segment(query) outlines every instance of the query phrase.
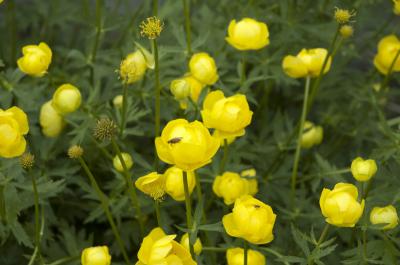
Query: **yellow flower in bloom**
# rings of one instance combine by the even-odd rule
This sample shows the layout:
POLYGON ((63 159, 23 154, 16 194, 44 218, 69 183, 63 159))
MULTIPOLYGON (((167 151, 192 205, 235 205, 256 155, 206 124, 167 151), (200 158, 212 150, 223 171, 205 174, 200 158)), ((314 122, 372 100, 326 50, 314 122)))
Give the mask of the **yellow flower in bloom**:
MULTIPOLYGON (((174 200, 179 201, 184 201, 185 199, 184 187, 183 180, 183 171, 179 168, 175 166, 174 166, 167 169, 164 174, 165 180, 165 192, 173 198, 174 200)), ((188 171, 190 172, 187 172, 189 192, 191 194, 194 189, 196 184, 195 175, 193 171, 188 171)))
POLYGON ((228 30, 228 37, 226 37, 226 41, 235 48, 239 50, 257 50, 263 48, 269 44, 269 32, 268 28, 266 24, 258 21, 251 18, 245 18, 240 21, 232 20, 229 25, 228 30))
POLYGON ((219 176, 216 177, 213 183, 213 190, 216 195, 223 198, 225 204, 230 205, 234 203, 238 198, 244 195, 255 195, 258 190, 258 185, 256 179, 250 179, 242 178, 239 174, 232 172, 226 172, 219 176))
POLYGON ((377 170, 377 165, 375 161, 371 159, 365 160, 362 159, 364 158, 358 157, 352 161, 351 166, 351 171, 354 178, 358 181, 363 182, 367 181, 376 174, 377 170))
POLYGON ((110 265, 111 263, 111 256, 109 253, 108 247, 106 246, 98 246, 96 247, 92 247, 86 248, 82 251, 81 258, 81 264, 84 265, 110 265))
POLYGON ((229 97, 225 97, 223 92, 219 90, 208 93, 203 104, 203 110, 200 112, 205 126, 209 128, 214 128, 219 132, 218 136, 222 138, 235 137, 245 135, 245 127, 251 123, 253 113, 250 109, 245 95, 239 94, 229 97))
POLYGON ((328 223, 340 227, 354 227, 357 222, 362 215, 364 208, 365 201, 363 199, 360 204, 357 200, 358 196, 358 190, 354 185, 346 183, 339 183, 335 185, 334 190, 331 190, 324 188, 321 195, 319 203, 323 215, 328 223))
MULTIPOLYGON (((378 51, 374 59, 374 64, 380 73, 387 75, 392 64, 396 56, 400 49, 400 40, 394 35, 390 35, 381 39, 378 44, 378 51)), ((398 57, 393 65, 392 72, 396 72, 400 71, 400 55, 398 57)))
POLYGON ((389 205, 385 207, 374 207, 371 212, 370 215, 370 222, 373 224, 388 224, 382 228, 386 230, 395 228, 398 225, 399 219, 396 209, 393 205, 389 205))
POLYGON ((141 32, 140 32, 142 36, 144 36, 150 39, 155 39, 159 36, 162 31, 164 27, 164 23, 157 18, 158 17, 153 16, 153 17, 146 18, 146 20, 141 22, 140 26, 141 32))
POLYGON ((400 0, 393 0, 394 5, 393 10, 393 11, 396 15, 400 15, 400 0))
POLYGON ((141 177, 136 180, 135 185, 139 190, 146 194, 150 196, 155 200, 162 200, 163 197, 165 193, 165 178, 163 175, 159 174, 156 172, 152 172, 142 177, 141 177))
MULTIPOLYGON (((189 237, 187 233, 185 233, 182 237, 180 243, 181 245, 187 249, 187 251, 190 251, 189 242, 189 237)), ((197 255, 199 255, 201 253, 202 249, 202 244, 199 238, 197 238, 194 245, 193 244, 194 249, 194 253, 197 255)))
POLYGON ((51 100, 42 105, 40 112, 40 119, 39 119, 43 134, 48 137, 57 137, 62 131, 65 126, 65 122, 64 119, 54 108, 51 100))
POLYGON ((313 123, 309 121, 305 121, 304 126, 303 133, 301 139, 301 144, 302 148, 306 148, 306 149, 310 148, 315 145, 319 145, 322 142, 323 138, 323 129, 321 126, 317 126, 313 123))
POLYGON ((0 109, 0 157, 10 158, 22 155, 25 151, 26 147, 26 141, 24 137, 28 132, 29 130, 28 118, 24 111, 19 108, 15 106, 5 110, 0 109))
MULTIPOLYGON (((128 153, 122 152, 121 155, 127 169, 129 170, 133 165, 133 161, 131 155, 128 153)), ((116 155, 113 160, 113 165, 116 170, 123 173, 124 169, 120 159, 118 155, 116 155)))
POLYGON ((145 57, 143 53, 139 50, 136 51, 130 54, 121 62, 119 71, 120 79, 121 77, 123 83, 127 84, 131 84, 138 81, 142 79, 147 69, 147 62, 145 57))
POLYGON ((78 88, 70 84, 64 84, 60 86, 59 86, 55 92, 53 96, 52 103, 54 108, 61 114, 65 114, 70 113, 75 111, 80 107, 81 103, 81 94, 78 88))
POLYGON ((113 101, 113 105, 117 108, 122 108, 123 102, 123 95, 118 95, 114 97, 113 101))
POLYGON ((222 222, 226 231, 230 236, 242 238, 254 244, 265 244, 270 242, 274 239, 273 232, 276 216, 270 206, 256 199, 249 195, 246 195, 236 200, 232 212, 224 216, 222 222))
POLYGON ((202 52, 204 53, 197 53, 192 56, 189 63, 189 67, 191 75, 199 81, 204 84, 211 85, 215 83, 218 79, 219 77, 217 72, 217 68, 214 59, 207 53, 202 52))
MULTIPOLYGON (((319 76, 322 69, 323 63, 328 53, 327 49, 321 48, 317 48, 313 49, 303 49, 295 56, 289 55, 284 58, 282 65, 284 72, 290 77, 295 78, 299 78, 308 76, 315 77, 319 76)), ((323 72, 324 74, 328 72, 330 68, 331 62, 331 57, 329 57, 323 72)))
POLYGON ((181 245, 173 240, 177 235, 166 235, 161 228, 158 227, 152 230, 149 235, 144 238, 138 253, 138 257, 139 261, 135 265, 194 265, 198 264, 191 258, 190 252, 181 245))
POLYGON ((169 122, 163 130, 160 137, 155 138, 156 151, 160 159, 166 163, 175 165, 185 171, 192 171, 201 167, 211 162, 211 160, 219 148, 219 140, 211 136, 207 128, 199 121, 189 122, 184 119, 177 119, 169 122))
POLYGON ((41 77, 48 72, 47 71, 52 59, 52 51, 46 43, 42 42, 38 45, 28 45, 23 47, 22 52, 24 57, 19 58, 17 62, 19 69, 26 74, 31 75, 37 77, 41 77))
MULTIPOLYGON (((226 251, 227 264, 230 265, 243 265, 244 263, 244 249, 242 248, 231 248, 226 251)), ((258 251, 253 250, 249 249, 248 251, 247 264, 250 265, 265 265, 266 261, 264 255, 258 251)))

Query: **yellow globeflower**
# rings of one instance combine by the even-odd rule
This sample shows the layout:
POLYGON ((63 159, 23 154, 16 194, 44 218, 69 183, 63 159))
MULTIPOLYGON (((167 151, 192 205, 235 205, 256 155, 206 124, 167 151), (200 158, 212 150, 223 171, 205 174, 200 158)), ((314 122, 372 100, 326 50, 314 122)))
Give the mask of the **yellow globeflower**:
POLYGON ((257 180, 255 179, 249 180, 251 179, 242 178, 239 174, 232 172, 226 172, 221 175, 216 177, 213 183, 213 190, 216 195, 223 198, 226 205, 230 205, 234 203, 237 199, 244 195, 254 195, 257 191, 257 180))
MULTIPOLYGON (((295 56, 289 55, 284 57, 282 64, 283 69, 286 74, 290 77, 295 78, 299 78, 308 76, 315 77, 319 76, 325 59, 328 53, 327 49, 321 48, 317 48, 313 49, 303 49, 295 56)), ((330 68, 331 62, 331 57, 329 57, 323 72, 324 74, 328 72, 330 68)))
POLYGON ((374 59, 374 64, 380 73, 387 75, 392 64, 393 64, 392 72, 400 72, 400 57, 399 55, 394 64, 393 63, 394 59, 396 58, 396 54, 400 51, 400 40, 394 35, 388 35, 380 40, 378 44, 378 51, 374 59))
POLYGON ((393 10, 393 11, 396 15, 400 15, 400 0, 393 0, 394 5, 393 10))
POLYGON ((17 62, 19 69, 26 74, 37 77, 41 77, 48 72, 47 71, 52 59, 52 51, 46 43, 42 42, 38 45, 28 45, 23 47, 22 52, 24 57, 19 58, 17 62))
MULTIPOLYGON (((180 243, 181 245, 187 249, 187 251, 190 251, 189 240, 189 238, 188 233, 185 233, 182 237, 180 243)), ((202 244, 199 238, 197 238, 194 245, 193 244, 194 249, 194 253, 199 256, 202 250, 202 244)))
MULTIPOLYGON (((175 166, 174 166, 167 169, 164 174, 165 180, 165 192, 173 198, 174 200, 179 201, 184 201, 185 199, 184 187, 183 180, 183 171, 179 168, 175 166)), ((190 172, 187 172, 189 192, 191 194, 195 187, 196 183, 195 175, 193 171, 188 171, 190 172)))
MULTIPOLYGON (((123 152, 121 155, 127 169, 129 170, 133 165, 133 161, 131 155, 128 153, 123 152)), ((113 160, 113 165, 116 170, 123 173, 124 169, 120 159, 118 155, 116 155, 113 160)))
POLYGON ((52 103, 54 108, 61 114, 65 114, 70 113, 75 111, 80 107, 81 103, 81 94, 78 88, 70 84, 64 84, 60 86, 59 86, 55 92, 53 96, 52 103))
POLYGON ((199 121, 189 122, 184 119, 177 119, 169 122, 163 130, 160 137, 155 138, 156 151, 160 159, 166 163, 175 165, 181 169, 187 171, 192 171, 201 167, 211 162, 211 160, 219 148, 219 140, 211 136, 207 128, 199 121))
POLYGON ((232 20, 229 25, 228 30, 228 37, 226 37, 226 41, 235 48, 239 50, 257 50, 263 48, 269 44, 269 32, 267 24, 258 21, 251 18, 245 18, 236 23, 236 20, 232 20))
POLYGON ((375 160, 370 159, 366 160, 362 160, 364 159, 360 157, 358 157, 352 161, 351 166, 351 171, 354 178, 358 181, 363 182, 367 181, 375 175, 377 171, 377 165, 375 161, 375 160))
POLYGON ((40 119, 39 119, 43 134, 48 137, 57 137, 62 131, 65 126, 65 122, 64 119, 54 108, 51 100, 42 105, 40 112, 40 119))
POLYGON ((203 110, 200 112, 205 126, 209 128, 214 128, 219 132, 218 136, 223 139, 225 138, 241 136, 245 134, 245 128, 250 124, 253 113, 250 109, 245 95, 239 94, 229 97, 225 97, 223 92, 219 90, 208 93, 203 104, 203 110))
POLYGON ((231 236, 245 239, 251 243, 256 244, 265 244, 270 242, 274 239, 273 232, 276 216, 270 206, 256 199, 249 195, 246 195, 236 200, 232 212, 224 216, 222 221, 226 232, 231 236))
POLYGON ((365 201, 363 199, 360 204, 357 200, 358 196, 358 190, 354 185, 346 183, 339 183, 335 185, 334 190, 331 190, 324 188, 321 195, 319 203, 323 215, 328 223, 340 227, 354 227, 357 222, 362 215, 364 208, 365 201))
POLYGON ((15 106, 5 110, 0 109, 0 157, 9 158, 16 157, 21 155, 25 152, 26 146, 26 141, 24 137, 28 132, 29 128, 28 119, 26 114, 23 110, 15 106))
POLYGON ((301 147, 307 149, 313 147, 314 145, 318 145, 322 142, 323 138, 323 129, 321 126, 317 126, 313 123, 309 121, 305 121, 304 126, 303 133, 301 139, 301 147))
POLYGON ((98 246, 96 247, 92 247, 86 248, 82 251, 81 258, 81 264, 84 265, 110 265, 111 263, 111 256, 109 253, 108 247, 106 246, 98 246))
POLYGON ((153 198, 155 200, 161 200, 165 194, 165 178, 163 175, 159 174, 156 172, 152 172, 142 177, 141 177, 136 180, 135 185, 139 190, 153 198))
MULTIPOLYGON (((181 79, 187 82, 186 83, 188 86, 190 90, 190 95, 189 93, 190 98, 193 102, 197 103, 202 90, 205 86, 205 85, 196 79, 189 73, 188 73, 181 79)), ((187 100, 181 100, 180 103, 180 105, 182 109, 186 109, 187 107, 187 100)))
POLYGON ((217 72, 217 68, 214 59, 207 53, 201 52, 203 53, 197 53, 192 56, 189 63, 189 67, 191 75, 199 81, 204 84, 211 85, 215 83, 218 79, 219 77, 217 72))
POLYGON ((185 79, 181 78, 180 79, 176 79, 171 82, 170 87, 171 94, 174 95, 175 99, 178 100, 186 99, 190 94, 190 88, 188 83, 185 79))
POLYGON ((382 228, 386 230, 395 228, 398 225, 399 219, 396 209, 393 205, 389 205, 385 207, 374 207, 371 212, 370 215, 370 222, 373 224, 388 224, 382 228))
POLYGON ((192 258, 189 251, 187 250, 181 245, 174 240, 177 235, 166 235, 161 228, 157 227, 151 231, 149 235, 144 238, 140 247, 138 254, 139 261, 135 265, 153 265, 157 264, 170 265, 175 265, 179 264, 186 265, 195 265, 197 264, 192 258))
MULTIPOLYGON (((244 249, 242 248, 231 248, 226 251, 227 264, 230 265, 243 265, 244 263, 244 249)), ((253 250, 249 249, 248 251, 247 264, 250 265, 265 265, 266 261, 264 255, 258 251, 253 250)))
POLYGON ((121 78, 123 83, 127 84, 131 84, 138 81, 142 79, 147 69, 147 62, 146 58, 143 53, 139 50, 136 51, 132 53, 131 53, 121 62, 119 71, 120 77, 121 78))

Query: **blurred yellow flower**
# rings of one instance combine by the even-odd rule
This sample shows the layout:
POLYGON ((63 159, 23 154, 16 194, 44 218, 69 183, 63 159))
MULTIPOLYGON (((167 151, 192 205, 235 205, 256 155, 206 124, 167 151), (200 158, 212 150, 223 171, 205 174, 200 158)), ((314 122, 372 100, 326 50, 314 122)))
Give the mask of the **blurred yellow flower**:
MULTIPOLYGON (((244 249, 242 248, 231 248, 226 251, 227 264, 230 265, 243 265, 244 263, 244 249)), ((264 255, 258 251, 253 250, 249 249, 248 251, 247 264, 250 265, 265 265, 266 261, 264 255)))
POLYGON ((131 84, 138 81, 142 79, 147 69, 147 62, 145 57, 143 53, 139 50, 135 51, 136 52, 131 53, 121 62, 119 71, 120 79, 121 77, 123 83, 127 84, 131 84))
POLYGON ((197 53, 193 55, 192 56, 189 62, 189 67, 191 75, 195 78, 200 82, 204 84, 211 85, 213 84, 217 81, 219 77, 217 72, 217 68, 214 59, 207 53, 201 52, 203 53, 197 53))
POLYGON ((392 72, 400 72, 400 57, 399 55, 394 63, 394 61, 400 49, 400 42, 396 35, 388 35, 380 40, 378 44, 378 51, 374 59, 374 64, 380 73, 387 75, 392 64, 393 64, 392 72))
POLYGON ((317 126, 313 123, 309 121, 305 121, 304 126, 303 133, 301 139, 301 147, 307 149, 313 147, 314 145, 318 145, 322 142, 323 138, 323 129, 321 126, 317 126))
POLYGON ((84 265, 110 265, 111 263, 111 256, 109 253, 108 247, 106 246, 98 246, 96 247, 92 247, 86 248, 82 251, 81 258, 81 264, 84 265))
MULTIPOLYGON (((185 233, 182 237, 180 243, 180 244, 188 250, 186 251, 190 251, 189 244, 189 238, 188 233, 185 233)), ((202 244, 199 238, 197 238, 193 246, 194 248, 194 253, 199 256, 202 250, 202 244)))
MULTIPOLYGON (((121 155, 127 169, 129 170, 133 165, 133 161, 131 155, 128 153, 122 152, 121 155)), ((118 155, 116 155, 113 160, 113 165, 116 170, 123 173, 124 169, 120 159, 118 155)))
POLYGON ((336 21, 340 24, 344 24, 350 22, 350 18, 356 15, 355 11, 350 11, 346 9, 341 9, 336 7, 335 10, 334 16, 336 21))
POLYGON ((364 208, 365 202, 363 199, 360 204, 357 200, 358 196, 358 190, 354 185, 346 183, 339 183, 335 185, 334 190, 331 190, 324 188, 321 194, 320 201, 319 201, 321 210, 324 217, 326 217, 326 222, 332 225, 340 227, 354 227, 357 222, 362 215, 364 208))
MULTIPOLYGON (((179 201, 184 201, 185 199, 184 187, 183 180, 183 171, 179 168, 175 166, 174 166, 167 169, 164 174, 165 180, 165 192, 173 198, 174 200, 179 201)), ((196 185, 195 175, 193 171, 188 171, 190 172, 187 172, 189 192, 191 194, 194 189, 196 185)))
POLYGON ((189 122, 184 119, 177 119, 169 122, 162 131, 161 136, 155 139, 156 150, 160 159, 166 163, 175 165, 181 169, 187 171, 192 171, 201 167, 211 162, 211 160, 219 148, 219 140, 211 136, 207 128, 199 121, 189 122))
POLYGON ((347 38, 351 37, 354 33, 354 28, 350 25, 344 25, 340 27, 340 31, 339 31, 341 35, 343 38, 347 38))
POLYGON ((114 107, 118 108, 122 108, 123 102, 123 95, 118 95, 114 97, 113 102, 114 107))
POLYGON ((9 158, 16 157, 21 155, 25 152, 26 146, 26 141, 24 137, 29 131, 29 127, 28 120, 26 113, 21 109, 15 106, 5 110, 0 109, 0 157, 9 158))
POLYGON ((181 100, 187 98, 190 94, 190 88, 189 84, 185 79, 181 78, 180 79, 176 79, 171 82, 170 86, 170 90, 172 94, 175 98, 177 100, 181 100))
POLYGON ((274 239, 273 232, 276 216, 270 206, 256 199, 249 195, 246 195, 236 200, 232 212, 224 216, 222 222, 226 231, 230 236, 242 238, 254 244, 265 244, 270 242, 274 239))
POLYGON ((362 159, 364 158, 358 157, 352 161, 351 166, 351 171, 354 178, 358 181, 363 182, 367 181, 376 174, 377 170, 377 165, 375 161, 371 159, 365 160, 362 159))
POLYGON ((75 111, 80 107, 81 103, 81 94, 78 88, 70 84, 62 84, 64 85, 59 86, 53 95, 52 103, 54 108, 55 109, 61 114, 65 114, 70 113, 75 111))
POLYGON ((65 122, 63 116, 58 113, 54 108, 51 100, 42 105, 40 112, 40 117, 39 119, 43 134, 48 137, 57 137, 62 131, 65 126, 65 122))
POLYGON ((400 15, 400 0, 393 0, 394 8, 393 6, 393 11, 396 15, 400 15))
POLYGON ((209 128, 213 128, 218 131, 218 136, 223 139, 225 138, 241 136, 245 134, 245 129, 251 122, 253 113, 250 109, 245 95, 239 94, 229 97, 225 97, 223 92, 219 90, 208 93, 206 97, 203 106, 203 110, 200 112, 205 126, 209 128))
POLYGON ((162 199, 165 194, 165 177, 161 174, 156 173, 158 172, 152 172, 148 174, 139 178, 135 181, 135 185, 139 190, 153 198, 155 200, 162 200, 162 199))
POLYGON ((19 58, 17 62, 19 69, 26 74, 37 77, 41 77, 48 72, 47 71, 52 59, 52 51, 46 43, 42 42, 38 45, 27 45, 22 48, 23 57, 19 58))
MULTIPOLYGON (((284 57, 282 64, 283 69, 286 74, 290 77, 295 78, 299 78, 308 76, 315 77, 319 76, 322 69, 323 63, 328 53, 327 49, 319 48, 313 49, 303 49, 295 56, 289 55, 284 57)), ((331 57, 329 57, 323 72, 324 74, 328 72, 330 68, 331 62, 331 57)))
POLYGON ((370 222, 373 224, 388 224, 382 228, 385 230, 392 229, 396 227, 398 225, 399 219, 396 209, 393 205, 389 205, 385 207, 374 207, 371 212, 370 215, 370 222))
MULTIPOLYGON (((205 85, 196 79, 189 73, 188 73, 180 80, 184 80, 188 86, 190 90, 190 99, 195 103, 197 103, 200 95, 205 85)), ((180 101, 180 106, 182 109, 186 109, 187 107, 187 99, 180 101)))
POLYGON ((269 44, 269 32, 267 24, 258 21, 251 18, 244 18, 237 23, 236 20, 232 20, 229 25, 228 30, 228 37, 226 37, 226 41, 235 48, 239 50, 257 50, 263 48, 269 44))
POLYGON ((255 169, 253 168, 249 168, 251 169, 248 169, 241 171, 240 175, 243 177, 250 177, 252 178, 256 177, 257 173, 255 169))

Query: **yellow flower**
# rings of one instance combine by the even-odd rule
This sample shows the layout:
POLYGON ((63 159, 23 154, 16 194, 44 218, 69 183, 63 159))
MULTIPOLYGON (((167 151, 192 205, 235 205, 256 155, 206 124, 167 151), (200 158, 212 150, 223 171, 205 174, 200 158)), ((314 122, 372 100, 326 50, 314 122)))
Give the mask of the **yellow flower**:
POLYGON ((244 195, 255 195, 258 189, 257 186, 257 179, 251 179, 242 178, 239 174, 232 172, 226 172, 219 176, 216 177, 213 183, 213 190, 216 195, 223 198, 226 205, 230 205, 234 203, 237 199, 244 195))
POLYGON ((336 7, 335 10, 334 16, 336 21, 340 24, 344 24, 349 22, 351 17, 355 16, 355 11, 350 11, 345 9, 341 9, 336 7))
POLYGON ((354 178, 358 181, 363 182, 367 181, 376 174, 377 170, 377 166, 375 161, 371 159, 365 160, 362 159, 364 158, 358 157, 352 161, 351 166, 351 171, 354 178))
POLYGON ((41 124, 43 134, 48 137, 57 137, 62 131, 65 126, 65 122, 64 119, 54 108, 51 100, 42 105, 40 112, 40 126, 41 124))
POLYGON ((319 145, 322 142, 323 138, 323 129, 321 126, 317 126, 313 123, 309 121, 305 121, 304 126, 303 133, 301 139, 301 144, 302 148, 308 149, 315 145, 319 145))
POLYGON ((65 114, 70 113, 75 111, 80 107, 81 103, 81 94, 78 88, 70 84, 62 84, 64 85, 59 86, 55 92, 53 96, 52 103, 53 107, 61 114, 65 114))
POLYGON ((392 229, 396 227, 398 225, 399 219, 396 209, 393 205, 389 205, 385 207, 374 207, 371 212, 370 215, 370 222, 373 224, 388 224, 382 228, 385 230, 392 229))
MULTIPOLYGON (((242 248, 231 248, 226 251, 227 264, 230 265, 243 265, 244 263, 244 249, 242 248)), ((249 249, 248 251, 247 264, 250 265, 264 265, 267 263, 263 254, 257 251, 249 249)))
POLYGON ((160 159, 166 163, 175 165, 185 171, 192 171, 201 167, 211 162, 211 160, 219 148, 219 140, 211 136, 207 128, 199 121, 189 122, 184 119, 177 119, 169 122, 163 130, 160 137, 155 138, 156 151, 160 159))
POLYGON ((107 246, 98 246, 96 247, 92 247, 86 248, 82 251, 81 258, 81 264, 84 265, 110 265, 111 263, 111 257, 107 246))
POLYGON ((324 188, 321 195, 319 203, 323 215, 328 223, 340 227, 354 227, 357 222, 362 215, 364 208, 365 201, 363 199, 360 204, 357 200, 358 196, 358 190, 354 185, 346 183, 339 183, 335 185, 334 190, 331 190, 324 188))
POLYGON ((232 212, 224 216, 222 222, 226 231, 230 236, 242 238, 254 244, 265 244, 270 242, 274 239, 273 232, 276 216, 270 206, 256 199, 249 195, 246 195, 236 200, 232 212))
POLYGON ((37 77, 41 77, 48 72, 47 71, 52 59, 52 51, 46 43, 42 42, 38 45, 28 45, 23 47, 22 52, 24 57, 19 58, 17 62, 19 69, 26 74, 37 77))
POLYGON ((203 104, 203 110, 200 112, 205 126, 209 128, 214 128, 219 132, 218 136, 222 138, 235 137, 245 135, 245 127, 250 124, 253 113, 250 109, 245 95, 239 94, 229 97, 225 97, 223 92, 219 90, 208 93, 203 104))
MULTIPOLYGON (((188 250, 186 251, 190 251, 189 242, 189 238, 188 233, 185 233, 182 237, 180 243, 180 244, 188 250)), ((202 244, 199 238, 197 238, 194 245, 193 244, 194 249, 194 253, 199 256, 202 250, 202 244)))
POLYGON ((344 25, 340 27, 340 31, 339 31, 342 37, 344 38, 348 38, 352 36, 354 32, 354 28, 350 25, 344 25))
POLYGON ((170 86, 170 90, 171 92, 174 96, 176 100, 181 100, 187 98, 190 94, 190 87, 188 83, 185 79, 181 78, 182 79, 176 79, 171 82, 170 86))
MULTIPOLYGON (((125 164, 127 169, 129 170, 133 165, 133 161, 131 155, 128 153, 122 152, 124 153, 121 153, 122 158, 125 164)), ((116 155, 113 160, 113 165, 116 170, 123 173, 124 169, 120 159, 118 155, 116 155)))
POLYGON ((393 10, 393 11, 396 15, 400 15, 400 0, 393 0, 394 5, 393 10))
POLYGON ((165 193, 165 178, 163 175, 159 174, 156 172, 153 172, 141 177, 136 180, 135 185, 139 190, 153 198, 155 200, 162 200, 163 197, 165 193))
POLYGON ((26 146, 26 141, 24 137, 28 132, 29 128, 28 119, 26 114, 23 110, 15 106, 5 110, 0 109, 0 157, 9 158, 17 157, 21 155, 25 152, 26 146))
POLYGON ((122 108, 123 102, 123 95, 118 95, 114 97, 113 101, 113 105, 117 108, 122 108))
POLYGON ((159 36, 163 29, 164 25, 165 24, 156 17, 154 16, 152 17, 146 18, 146 20, 141 22, 140 26, 141 32, 140 32, 142 36, 144 36, 150 39, 155 39, 159 36))
POLYGON ((199 81, 204 84, 211 85, 215 83, 218 79, 219 77, 217 72, 217 68, 214 60, 209 54, 202 52, 204 53, 197 53, 192 56, 189 63, 189 67, 191 75, 199 81))
MULTIPOLYGON (((165 192, 173 198, 174 200, 179 201, 184 201, 185 199, 184 187, 183 180, 183 171, 177 167, 174 166, 167 169, 164 174, 165 180, 165 192)), ((193 171, 188 171, 190 172, 187 172, 189 192, 191 194, 194 189, 196 184, 195 175, 193 171)))
POLYGON ((131 84, 138 81, 142 79, 147 69, 147 62, 145 57, 143 53, 139 50, 135 51, 136 52, 131 53, 121 62, 119 71, 120 77, 121 78, 123 83, 127 84, 131 84))
MULTIPOLYGON (((185 81, 188 86, 190 90, 190 99, 195 103, 197 103, 200 95, 205 85, 196 79, 189 73, 188 73, 182 78, 181 79, 185 81)), ((187 107, 187 101, 186 99, 180 101, 180 106, 182 109, 186 109, 187 107)))
POLYGON ((218 130, 214 130, 213 135, 212 133, 213 137, 214 137, 220 140, 220 144, 222 148, 225 144, 225 139, 228 145, 229 145, 233 143, 236 139, 238 137, 234 136, 227 136, 219 131, 218 130))
POLYGON ((193 261, 189 252, 181 245, 173 240, 177 235, 166 235, 161 228, 157 227, 151 231, 149 235, 144 238, 138 253, 138 257, 139 261, 135 264, 138 265, 196 265, 197 263, 193 261))
MULTIPOLYGON (((328 53, 327 49, 319 48, 313 49, 303 49, 295 56, 289 55, 284 58, 282 65, 284 72, 290 77, 295 78, 299 78, 308 76, 315 77, 319 76, 325 59, 328 53)), ((329 57, 323 72, 324 74, 328 72, 330 68, 331 62, 331 57, 329 57)))
POLYGON ((235 48, 239 50, 257 50, 263 48, 269 44, 269 33, 268 28, 266 24, 258 21, 251 18, 245 18, 240 21, 236 24, 236 20, 232 20, 229 25, 228 30, 228 37, 226 37, 226 41, 235 48))
MULTIPOLYGON (((389 69, 393 62, 396 56, 400 49, 400 42, 398 38, 394 35, 388 35, 380 40, 378 44, 378 51, 374 59, 374 64, 380 73, 387 75, 389 71, 389 69)), ((393 65, 392 72, 400 72, 400 55, 398 57, 393 65)))

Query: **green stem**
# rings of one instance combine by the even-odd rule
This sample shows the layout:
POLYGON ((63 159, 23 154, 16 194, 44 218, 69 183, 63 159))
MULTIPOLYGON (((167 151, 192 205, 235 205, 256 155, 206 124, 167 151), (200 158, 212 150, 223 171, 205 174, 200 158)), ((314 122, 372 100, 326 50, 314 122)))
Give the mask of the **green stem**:
POLYGON ((371 178, 368 182, 368 183, 363 194, 363 199, 366 199, 367 198, 372 186, 372 180, 371 178))
POLYGON ((128 169, 124 160, 120 149, 114 138, 112 138, 111 141, 113 148, 119 159, 123 168, 123 174, 122 174, 125 179, 125 180, 130 198, 134 208, 136 211, 137 217, 139 224, 141 235, 142 236, 144 236, 144 227, 141 208, 138 200, 137 193, 132 180, 128 169))
POLYGON ((242 53, 241 68, 240 85, 241 89, 246 80, 246 59, 245 52, 242 53))
MULTIPOLYGON (((193 224, 192 219, 192 215, 191 202, 189 190, 188 179, 187 172, 185 171, 183 171, 183 179, 185 198, 186 212, 187 226, 189 238, 190 239, 191 238, 192 230, 192 226, 193 224)), ((195 258, 194 252, 194 248, 193 244, 189 240, 190 252, 193 258, 194 256, 195 258)))
POLYGON ((298 135, 296 148, 293 166, 291 180, 291 201, 293 206, 295 206, 296 184, 297 178, 297 174, 300 157, 301 149, 301 140, 303 133, 304 124, 306 119, 308 100, 309 91, 310 87, 310 78, 308 75, 306 78, 304 94, 303 106, 300 121, 300 125, 298 129, 298 135))
POLYGON ((185 18, 185 22, 186 40, 188 57, 190 57, 191 53, 192 53, 191 46, 191 29, 190 10, 190 0, 182 0, 183 2, 184 14, 185 18))
POLYGON ((203 251, 218 252, 225 252, 230 248, 226 248, 212 247, 203 247, 202 249, 203 251))
POLYGON ((8 17, 7 15, 8 20, 7 21, 8 27, 10 31, 10 42, 11 46, 10 55, 10 64, 15 66, 16 62, 16 54, 17 38, 16 19, 15 4, 14 0, 9 0, 7 4, 7 9, 8 17))
POLYGON ((120 132, 121 138, 123 135, 123 133, 126 126, 126 120, 127 110, 127 106, 128 88, 128 84, 123 83, 123 95, 122 110, 121 117, 120 132))
POLYGON ((101 34, 102 28, 102 14, 103 4, 103 0, 96 0, 96 31, 95 40, 93 46, 91 55, 90 60, 91 63, 94 63, 96 59, 98 49, 100 41, 101 34))
POLYGON ((362 237, 363 253, 363 257, 364 263, 367 259, 367 233, 366 229, 361 229, 362 233, 362 237))
POLYGON ((38 253, 39 257, 41 255, 40 252, 40 230, 39 211, 40 211, 39 206, 39 197, 37 188, 36 179, 33 173, 31 172, 30 172, 32 183, 33 191, 34 195, 34 199, 35 217, 35 243, 38 253))
POLYGON ((80 256, 76 256, 72 257, 68 257, 60 259, 51 263, 45 265, 61 265, 67 263, 69 263, 73 261, 81 259, 80 258, 80 256))
POLYGON ((122 240, 118 230, 111 212, 109 209, 109 205, 107 196, 103 193, 98 184, 94 176, 85 161, 82 157, 79 157, 78 159, 82 167, 89 178, 90 181, 92 186, 96 192, 98 196, 102 206, 103 210, 105 213, 110 225, 119 246, 122 254, 125 260, 126 264, 131 265, 131 263, 129 259, 122 240))
POLYGON ((227 162, 229 150, 229 147, 227 139, 224 139, 223 154, 222 161, 221 159, 219 170, 219 174, 223 174, 224 170, 225 172, 225 167, 227 162))
MULTIPOLYGON (((318 249, 325 239, 328 234, 328 232, 330 227, 331 226, 327 223, 324 228, 322 232, 318 241, 315 249, 318 249)), ((308 264, 311 265, 315 264, 314 263, 314 259, 311 259, 308 264)))
POLYGON ((158 226, 162 228, 161 216, 160 211, 160 205, 159 200, 155 200, 154 202, 154 206, 156 215, 157 221, 158 226))
MULTIPOLYGON (((157 41, 155 38, 153 41, 152 39, 154 55, 155 63, 155 91, 154 89, 155 95, 155 137, 158 137, 160 134, 160 113, 161 109, 160 102, 160 96, 161 90, 160 86, 159 69, 159 58, 157 41)), ((155 164, 156 172, 158 169, 158 158, 156 152, 155 154, 155 164)))
POLYGON ((153 16, 158 16, 158 7, 159 3, 158 5, 158 0, 153 0, 153 16))
POLYGON ((246 240, 244 240, 244 265, 247 265, 248 263, 248 244, 246 240))

